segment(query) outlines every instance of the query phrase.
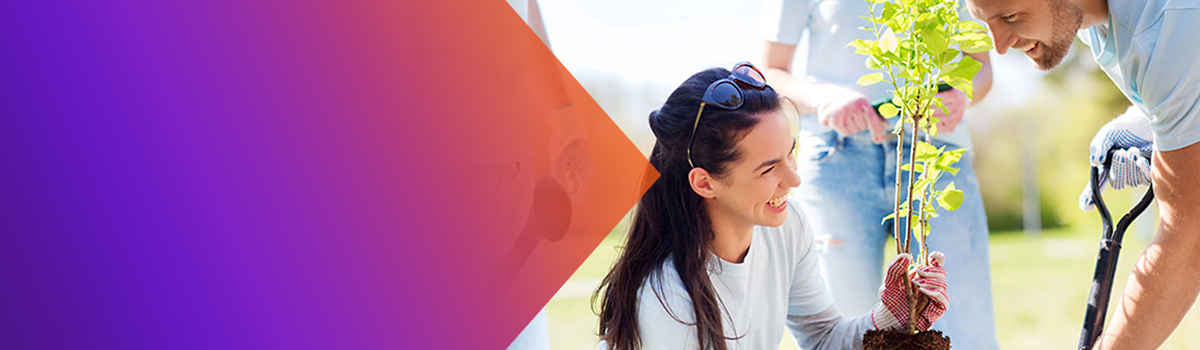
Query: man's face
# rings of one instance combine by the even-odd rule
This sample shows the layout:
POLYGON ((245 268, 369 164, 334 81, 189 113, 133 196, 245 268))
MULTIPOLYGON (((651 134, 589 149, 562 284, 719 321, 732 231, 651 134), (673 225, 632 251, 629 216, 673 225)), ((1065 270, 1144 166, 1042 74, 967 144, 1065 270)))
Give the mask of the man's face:
POLYGON ((1010 48, 1021 50, 1042 70, 1047 70, 1059 65, 1066 55, 1083 20, 1083 11, 1078 5, 1067 0, 967 0, 967 5, 973 16, 986 22, 992 33, 995 46, 998 53, 1003 54, 1010 48))

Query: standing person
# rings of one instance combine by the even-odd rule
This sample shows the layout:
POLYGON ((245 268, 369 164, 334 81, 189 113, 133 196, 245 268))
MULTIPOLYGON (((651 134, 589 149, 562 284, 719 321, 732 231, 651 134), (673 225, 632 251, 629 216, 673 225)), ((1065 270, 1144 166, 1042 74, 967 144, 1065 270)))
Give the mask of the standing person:
MULTIPOLYGON (((865 87, 856 85, 857 78, 872 72, 847 44, 856 39, 874 39, 869 32, 857 28, 871 24, 859 16, 869 16, 868 5, 860 0, 777 0, 766 4, 764 61, 768 78, 777 83, 780 92, 793 101, 801 112, 802 148, 799 159, 801 175, 809 182, 796 196, 812 220, 813 229, 828 243, 821 265, 834 293, 838 307, 851 314, 869 309, 874 301, 869 287, 879 284, 885 247, 893 222, 881 223, 881 219, 892 212, 895 200, 896 150, 898 140, 888 133, 899 116, 885 121, 872 107, 872 103, 892 97, 884 83, 865 87), (807 67, 791 67, 795 54, 805 55, 807 67), (798 47, 802 35, 808 33, 807 46, 798 47)), ((945 176, 937 186, 953 181, 966 199, 958 210, 935 219, 928 246, 945 252, 950 262, 949 283, 955 286, 956 294, 970 296, 952 300, 947 314, 933 327, 950 336, 956 347, 979 350, 997 349, 988 254, 988 228, 978 185, 973 168, 973 152, 967 151, 958 164, 962 169, 956 176, 945 176)), ((986 96, 992 82, 990 60, 986 52, 968 55, 984 65, 974 79, 974 99, 969 101, 960 90, 948 90, 938 94, 950 113, 937 112, 939 134, 932 144, 954 149, 972 146, 963 117, 964 108, 986 96)))
MULTIPOLYGON (((1095 345, 1095 349, 1155 349, 1172 333, 1194 302, 1200 287, 1200 189, 1196 182, 1200 175, 1200 89, 1200 3, 1193 1, 1161 0, 968 0, 972 15, 987 22, 993 36, 997 52, 1002 54, 1011 48, 1023 51, 1040 69, 1047 70, 1058 65, 1066 55, 1076 34, 1088 46, 1095 60, 1138 110, 1118 117, 1101 129, 1091 143, 1090 160, 1093 166, 1102 166, 1110 150, 1117 149, 1103 179, 1116 187, 1152 182, 1159 211, 1159 232, 1137 261, 1110 323, 1095 345)), ((1090 193, 1084 192, 1080 205, 1086 209, 1091 206, 1090 193)))
POLYGON ((709 69, 693 75, 674 91, 661 108, 651 113, 648 121, 657 139, 649 161, 661 174, 639 201, 623 251, 593 297, 600 301, 600 349, 666 349, 677 350, 776 349, 787 328, 801 347, 812 350, 860 349, 865 330, 903 327, 908 319, 908 305, 904 295, 904 279, 909 277, 932 302, 915 323, 919 329, 926 329, 944 313, 948 297, 941 253, 932 252, 932 265, 908 274, 910 256, 902 253, 892 262, 884 288, 868 287, 876 295, 873 308, 851 319, 838 310, 818 270, 810 222, 787 194, 802 181, 795 169, 796 142, 775 90, 766 84, 762 74, 747 62, 728 69, 709 69))

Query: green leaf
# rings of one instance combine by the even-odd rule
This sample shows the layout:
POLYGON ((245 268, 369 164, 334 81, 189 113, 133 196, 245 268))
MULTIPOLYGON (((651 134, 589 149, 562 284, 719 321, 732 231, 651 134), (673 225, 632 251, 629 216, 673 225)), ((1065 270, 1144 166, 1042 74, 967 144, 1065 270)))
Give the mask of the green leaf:
POLYGON ((858 79, 857 84, 862 86, 866 86, 874 84, 882 81, 883 77, 882 73, 875 72, 877 73, 871 73, 863 76, 858 79))
POLYGON ((931 55, 939 55, 947 49, 948 43, 946 37, 939 31, 935 29, 931 29, 929 30, 923 30, 921 33, 923 39, 926 45, 927 53, 931 55))
POLYGON ((869 69, 873 70, 877 70, 882 68, 879 62, 876 58, 872 56, 868 56, 866 60, 866 67, 869 69))
MULTIPOLYGON (((885 223, 889 219, 891 219, 897 217, 896 213, 891 213, 883 218, 881 221, 881 225, 885 223)), ((899 212, 900 212, 900 216, 908 216, 909 214, 909 210, 905 208, 901 208, 899 212)))
POLYGON ((961 205, 963 201, 963 191, 956 189, 952 181, 940 194, 937 199, 939 204, 945 209, 953 211, 958 209, 961 205))
POLYGON ((971 80, 955 77, 943 76, 943 80, 948 84, 952 86, 953 88, 963 92, 965 96, 969 99, 973 99, 973 84, 971 80))
POLYGON ((882 117, 886 118, 890 118, 899 114, 899 110, 895 104, 889 102, 881 105, 878 111, 882 117))
POLYGON ((968 56, 963 56, 961 60, 955 66, 951 71, 947 73, 949 76, 969 80, 973 79, 982 67, 982 63, 968 56))
POLYGON ((955 167, 942 164, 938 164, 933 167, 938 170, 951 173, 951 175, 957 175, 957 174, 960 170, 961 169, 955 167))
POLYGON ((868 54, 870 48, 874 46, 874 40, 868 40, 858 39, 860 40, 855 40, 846 45, 846 46, 850 47, 854 47, 856 50, 856 54, 868 54))
MULTIPOLYGON (((901 170, 907 171, 911 171, 912 167, 913 168, 912 164, 906 164, 902 165, 901 170)), ((924 171, 924 165, 919 163, 915 165, 916 169, 917 169, 916 172, 920 173, 924 171)))
POLYGON ((938 23, 937 18, 933 13, 929 12, 924 12, 918 16, 914 28, 917 31, 922 32, 934 30, 938 27, 938 23))
POLYGON ((916 160, 923 162, 931 160, 937 157, 939 152, 937 148, 930 144, 923 141, 918 141, 915 157, 916 160))
POLYGON ((903 64, 904 61, 897 52, 888 52, 882 51, 882 48, 880 48, 880 58, 882 58, 884 62, 895 63, 903 64))
POLYGON ((979 35, 978 37, 974 36, 960 45, 960 49, 964 52, 971 53, 976 53, 985 52, 993 48, 992 40, 985 35, 979 35))
POLYGON ((882 23, 884 19, 879 18, 875 18, 866 16, 859 16, 859 18, 873 23, 882 23))
MULTIPOLYGON (((932 185, 934 180, 932 177, 920 176, 918 180, 913 184, 913 190, 918 193, 922 193, 925 189, 932 185)), ((922 173, 923 176, 926 173, 922 173)))
POLYGON ((977 33, 986 32, 986 28, 979 23, 972 21, 968 20, 958 21, 956 28, 962 32, 973 33, 977 33))
MULTIPOLYGON (((949 110, 945 107, 942 101, 943 99, 939 97, 934 97, 931 106, 931 110, 935 108, 940 109, 944 113, 948 114, 949 110)), ((937 123, 941 119, 930 117, 930 123, 937 123)))
POLYGON ((879 46, 883 51, 888 52, 895 52, 898 46, 898 42, 894 32, 889 28, 882 35, 879 40, 879 46))
POLYGON ((985 33, 971 32, 962 32, 952 36, 951 41, 958 44, 963 45, 974 43, 982 39, 989 39, 985 33))
POLYGON ((902 12, 899 4, 892 2, 887 2, 884 4, 884 8, 881 14, 881 18, 886 21, 895 20, 896 14, 902 12))
POLYGON ((953 48, 947 48, 946 51, 942 52, 936 61, 937 65, 945 70, 945 66, 956 58, 961 54, 961 51, 953 48))
POLYGON ((965 148, 958 149, 947 152, 944 153, 941 158, 940 164, 948 166, 952 165, 960 160, 967 149, 965 148))

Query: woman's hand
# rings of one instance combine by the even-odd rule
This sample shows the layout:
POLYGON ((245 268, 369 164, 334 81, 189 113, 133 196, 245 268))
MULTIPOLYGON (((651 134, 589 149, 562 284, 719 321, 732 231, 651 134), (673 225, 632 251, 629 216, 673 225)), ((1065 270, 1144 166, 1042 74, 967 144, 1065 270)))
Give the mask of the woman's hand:
POLYGON ((911 256, 907 254, 901 254, 897 256, 888 269, 884 284, 880 291, 881 303, 876 305, 872 313, 872 318, 876 329, 897 328, 908 324, 909 314, 909 304, 905 289, 906 276, 920 292, 916 304, 921 304, 923 300, 929 300, 928 305, 918 316, 916 326, 917 330, 926 330, 946 312, 948 304, 948 296, 943 253, 933 251, 930 255, 930 266, 916 269, 908 273, 908 268, 911 262, 911 256))

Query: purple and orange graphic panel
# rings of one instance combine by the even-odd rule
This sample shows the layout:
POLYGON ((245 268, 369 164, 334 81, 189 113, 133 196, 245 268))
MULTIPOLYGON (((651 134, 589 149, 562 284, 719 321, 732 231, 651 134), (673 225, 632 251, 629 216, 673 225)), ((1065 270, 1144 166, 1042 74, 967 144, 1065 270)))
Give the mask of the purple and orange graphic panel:
POLYGON ((207 1, 21 2, 4 5, 0 18, 0 172, 0 348, 338 348, 481 349, 506 347, 625 214, 657 174, 646 173, 647 161, 503 0, 402 2, 211 0, 207 1))

